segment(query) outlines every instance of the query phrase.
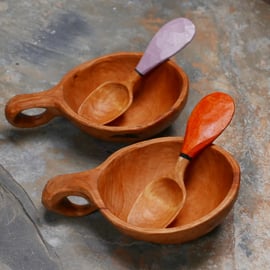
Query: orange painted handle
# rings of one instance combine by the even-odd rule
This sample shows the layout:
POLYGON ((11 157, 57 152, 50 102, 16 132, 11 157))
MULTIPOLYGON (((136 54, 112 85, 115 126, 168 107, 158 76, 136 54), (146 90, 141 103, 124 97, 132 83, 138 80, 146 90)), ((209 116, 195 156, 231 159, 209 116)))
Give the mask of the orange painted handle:
POLYGON ((45 207, 49 210, 63 215, 70 216, 82 216, 87 215, 99 209, 94 201, 93 194, 98 191, 94 187, 98 177, 97 171, 94 169, 89 171, 56 176, 49 181, 46 185, 43 190, 42 197, 42 202, 45 207), (71 196, 76 196, 84 198, 88 203, 84 205, 74 204, 68 197, 71 196), (88 184, 93 181, 94 185, 88 184))
POLYGON ((229 124, 233 116, 235 110, 235 106, 234 101, 230 95, 220 92, 215 92, 204 97, 196 106, 192 112, 189 118, 187 125, 183 146, 181 151, 185 154, 192 158, 200 151, 204 148, 212 143, 222 132, 229 124))
POLYGON ((38 126, 45 124, 59 114, 58 110, 56 109, 57 105, 57 99, 54 95, 55 90, 47 90, 42 92, 29 94, 23 94, 15 96, 8 101, 5 108, 5 114, 8 121, 13 125, 17 127, 26 128, 30 128, 38 126), (42 112, 34 115, 27 115, 24 111, 31 109, 36 109, 34 108, 45 109, 42 112))

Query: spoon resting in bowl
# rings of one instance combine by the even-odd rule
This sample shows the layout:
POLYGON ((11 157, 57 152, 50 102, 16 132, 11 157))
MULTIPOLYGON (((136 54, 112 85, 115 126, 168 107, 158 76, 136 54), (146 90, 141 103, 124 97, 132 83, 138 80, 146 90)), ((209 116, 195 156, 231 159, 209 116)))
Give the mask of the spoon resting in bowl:
POLYGON ((219 92, 215 92, 204 97, 196 106, 189 117, 183 143, 182 149, 174 170, 171 176, 160 178, 149 183, 139 195, 133 205, 127 218, 127 222, 133 225, 145 228, 165 228, 172 222, 179 213, 185 203, 186 195, 186 191, 184 183, 184 179, 185 171, 190 161, 203 149, 212 143, 223 131, 231 121, 234 113, 235 107, 233 99, 227 94, 219 92))
POLYGON ((191 21, 185 18, 177 18, 163 25, 154 36, 147 47, 142 57, 136 67, 128 77, 123 81, 117 82, 109 81, 102 84, 91 92, 85 99, 80 106, 78 110, 78 114, 94 123, 104 125, 114 120, 124 113, 129 108, 133 101, 133 94, 139 87, 140 79, 154 68, 168 59, 186 46, 193 39, 195 32, 195 26, 191 21))

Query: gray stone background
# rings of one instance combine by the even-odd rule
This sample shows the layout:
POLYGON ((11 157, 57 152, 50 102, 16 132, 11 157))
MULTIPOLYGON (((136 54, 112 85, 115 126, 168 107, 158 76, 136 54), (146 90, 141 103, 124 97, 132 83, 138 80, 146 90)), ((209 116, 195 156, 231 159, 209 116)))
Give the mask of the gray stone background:
POLYGON ((26 0, 22 1, 0 0, 0 165, 0 270, 79 269, 143 269, 147 270, 172 269, 269 269, 270 199, 269 169, 270 159, 270 114, 269 109, 270 87, 270 2, 259 0, 243 1, 239 0, 191 1, 159 0, 144 1, 102 0, 26 0), (200 98, 213 91, 222 91, 232 95, 236 102, 237 110, 231 125, 216 142, 233 154, 240 164, 242 173, 240 194, 234 208, 222 224, 211 233, 195 241, 180 245, 160 245, 137 241, 120 233, 99 213, 80 218, 68 218, 46 212, 40 201, 42 190, 48 179, 59 174, 81 171, 95 167, 102 162, 112 153, 125 145, 100 141, 80 131, 64 118, 57 118, 45 126, 27 130, 14 128, 5 119, 4 108, 7 101, 16 94, 37 92, 54 86, 68 70, 80 63, 108 53, 120 51, 143 51, 151 38, 161 25, 175 17, 186 17, 191 19, 197 27, 197 34, 191 44, 175 56, 174 60, 186 71, 190 79, 190 92, 187 105, 175 123, 168 129, 158 136, 180 136, 184 133, 187 117, 200 98))

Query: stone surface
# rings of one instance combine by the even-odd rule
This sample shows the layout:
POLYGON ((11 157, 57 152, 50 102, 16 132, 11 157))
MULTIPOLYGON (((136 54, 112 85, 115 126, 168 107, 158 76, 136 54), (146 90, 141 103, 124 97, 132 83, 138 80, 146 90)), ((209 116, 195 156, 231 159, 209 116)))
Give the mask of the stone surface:
POLYGON ((56 255, 52 250, 52 249, 43 238, 38 227, 40 221, 36 210, 31 201, 25 192, 10 176, 1 166, 0 169, 0 174, 1 178, 0 189, 1 204, 0 213, 1 242, 0 251, 0 269, 30 269, 29 266, 33 269, 49 269, 47 270, 59 269, 61 264, 56 255))
POLYGON ((0 192, 1 196, 0 219, 0 269, 71 269, 186 269, 268 269, 270 264, 269 252, 270 202, 269 166, 270 162, 270 127, 269 123, 270 73, 269 57, 270 51, 270 4, 268 0, 188 1, 155 0, 151 1, 91 0, 72 1, 62 0, 1 0, 0 5, 0 152, 0 192), (123 145, 99 141, 80 131, 64 118, 55 119, 44 127, 27 130, 12 128, 5 119, 4 110, 6 102, 15 94, 36 92, 54 86, 66 72, 74 66, 89 59, 117 51, 143 51, 156 30, 167 21, 182 16, 191 19, 196 26, 196 35, 191 44, 173 58, 188 73, 190 80, 189 100, 183 112, 174 124, 159 136, 183 135, 187 118, 197 101, 205 95, 216 90, 226 92, 234 97, 237 107, 236 114, 230 126, 216 142, 232 153, 239 162, 242 170, 241 191, 233 210, 221 225, 211 233, 193 242, 181 245, 157 245, 136 241, 121 234, 98 213, 82 218, 67 218, 46 212, 40 201, 42 189, 48 179, 58 174, 80 171, 95 167, 123 145))

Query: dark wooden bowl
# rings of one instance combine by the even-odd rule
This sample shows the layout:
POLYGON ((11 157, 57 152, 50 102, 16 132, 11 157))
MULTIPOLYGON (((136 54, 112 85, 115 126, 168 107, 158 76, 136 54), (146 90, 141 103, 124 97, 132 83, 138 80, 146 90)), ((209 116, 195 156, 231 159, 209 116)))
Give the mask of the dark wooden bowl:
POLYGON ((80 106, 86 98, 93 90, 106 81, 123 81, 136 66, 143 53, 113 53, 79 65, 66 74, 58 84, 51 89, 36 93, 18 95, 14 97, 7 103, 5 112, 7 120, 14 126, 22 128, 30 128, 45 124, 53 118, 57 116, 63 116, 67 118, 80 128, 90 134, 100 139, 112 141, 122 141, 133 142, 148 138, 160 132, 169 126, 178 116, 185 104, 188 94, 188 78, 186 74, 177 64, 170 60, 165 62, 143 77, 139 88, 136 92, 132 105, 121 117, 106 125, 101 125, 92 123, 87 119, 77 113, 80 106), (39 114, 29 116, 26 111, 33 108, 43 108, 46 110, 39 114))
POLYGON ((98 167, 84 172, 58 176, 50 180, 44 189, 42 200, 44 205, 50 210, 67 216, 79 216, 89 214, 98 208, 104 216, 122 232, 137 239, 159 243, 180 243, 192 240, 206 234, 222 222, 231 209, 237 197, 240 183, 240 170, 238 164, 229 153, 220 147, 215 145, 208 147, 196 158, 190 163, 185 175, 185 183, 187 191, 187 199, 183 209, 170 226, 164 229, 148 229, 134 226, 126 222, 128 214, 137 197, 149 182, 153 180, 169 174, 175 167, 182 144, 182 138, 166 137, 140 142, 124 148, 116 152, 98 167), (90 204, 82 205, 77 205, 68 199, 73 195, 86 198, 90 204))

